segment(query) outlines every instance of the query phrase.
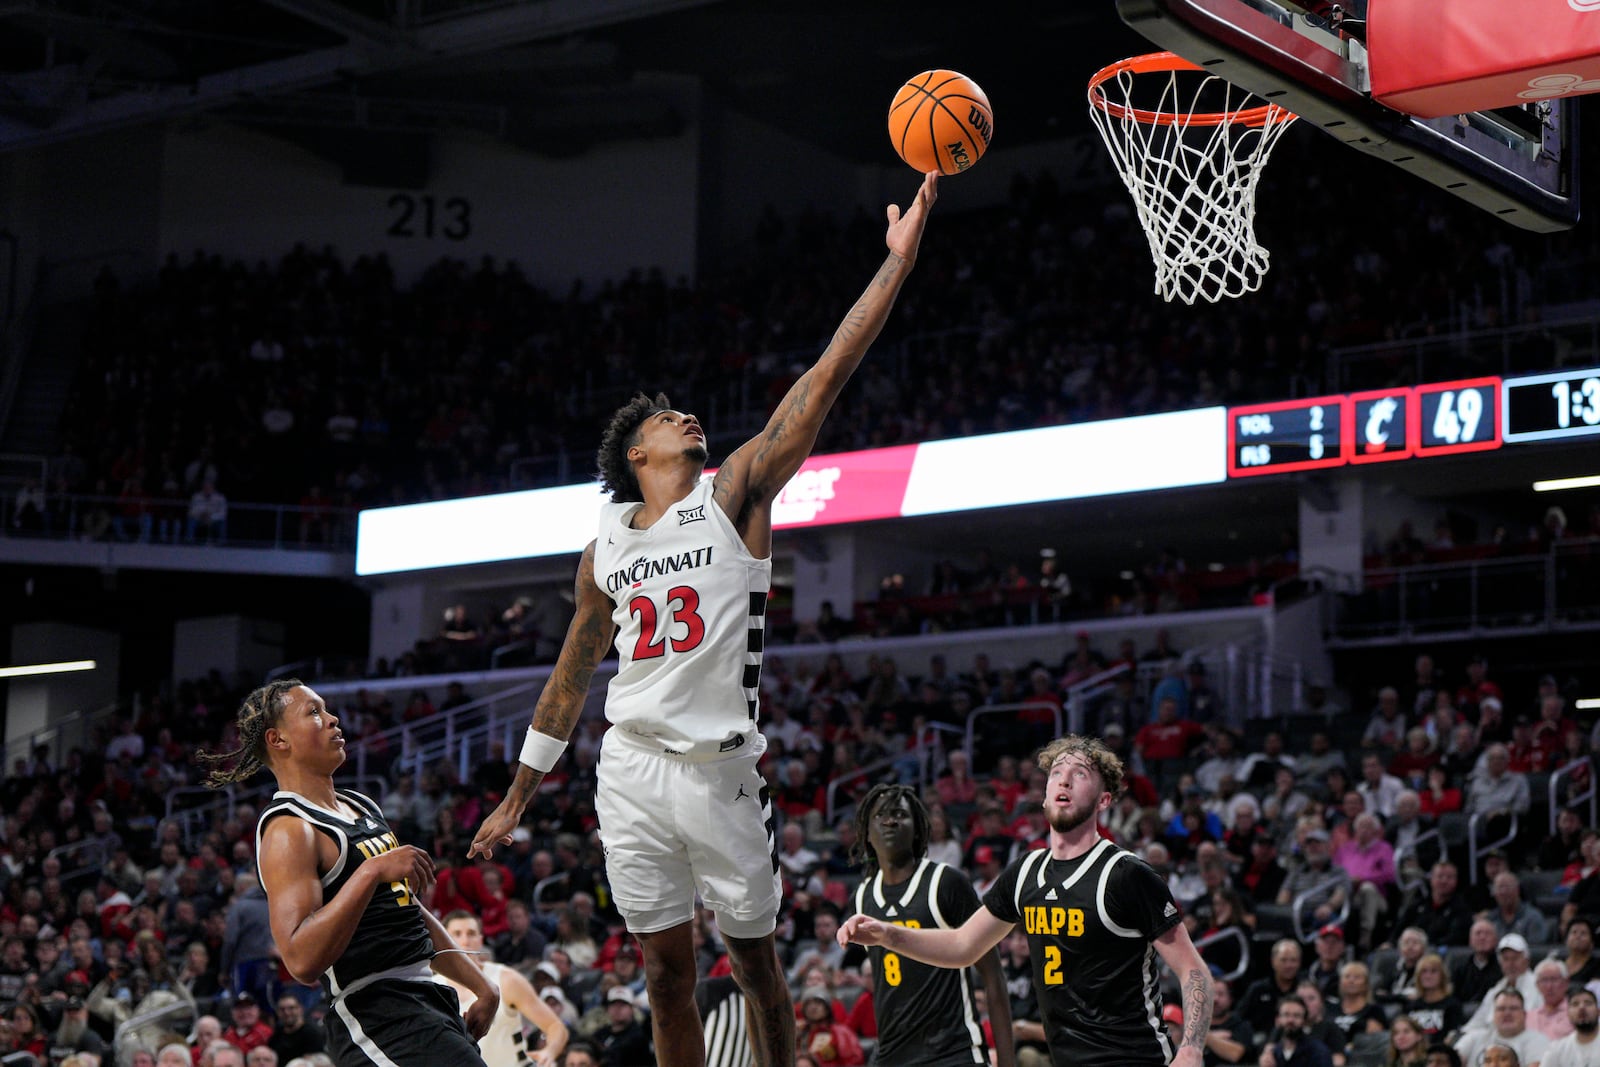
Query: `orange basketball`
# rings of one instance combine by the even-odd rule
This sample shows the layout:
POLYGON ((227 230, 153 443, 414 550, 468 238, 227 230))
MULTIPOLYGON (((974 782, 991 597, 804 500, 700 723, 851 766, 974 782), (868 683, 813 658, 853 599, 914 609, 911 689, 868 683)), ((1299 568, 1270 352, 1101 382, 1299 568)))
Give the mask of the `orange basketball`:
POLYGON ((939 69, 924 72, 907 81, 894 96, 887 120, 893 148, 906 163, 920 172, 936 170, 948 176, 968 169, 983 156, 993 135, 993 115, 987 96, 974 81, 955 71, 939 69))

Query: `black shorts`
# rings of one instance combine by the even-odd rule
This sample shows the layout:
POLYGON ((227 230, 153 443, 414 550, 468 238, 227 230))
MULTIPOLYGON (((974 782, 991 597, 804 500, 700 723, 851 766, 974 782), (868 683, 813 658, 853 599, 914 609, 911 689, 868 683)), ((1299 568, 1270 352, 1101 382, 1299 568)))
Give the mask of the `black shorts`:
POLYGON ((438 1067, 442 1065, 484 1067, 479 1049, 466 1030, 454 990, 432 981, 382 980, 338 1000, 325 1017, 329 1053, 340 1067, 438 1067))

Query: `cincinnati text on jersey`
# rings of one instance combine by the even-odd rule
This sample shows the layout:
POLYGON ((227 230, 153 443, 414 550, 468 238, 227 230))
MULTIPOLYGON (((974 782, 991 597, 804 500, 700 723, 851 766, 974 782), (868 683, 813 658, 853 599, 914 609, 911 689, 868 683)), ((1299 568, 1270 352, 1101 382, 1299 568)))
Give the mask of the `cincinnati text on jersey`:
POLYGON ((605 589, 610 594, 614 594, 626 588, 636 587, 649 578, 691 570, 712 564, 713 546, 708 546, 656 559, 641 556, 626 568, 613 571, 605 579, 605 589))

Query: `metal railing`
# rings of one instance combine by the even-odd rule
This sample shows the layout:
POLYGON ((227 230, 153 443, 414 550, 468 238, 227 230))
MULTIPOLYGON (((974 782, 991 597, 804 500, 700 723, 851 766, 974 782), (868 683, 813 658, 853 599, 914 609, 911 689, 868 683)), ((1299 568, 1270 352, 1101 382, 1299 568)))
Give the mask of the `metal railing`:
MULTIPOLYGON (((1292 921, 1297 939, 1303 943, 1311 942, 1316 927, 1320 927, 1322 923, 1316 923, 1312 930, 1308 932, 1303 923, 1304 914, 1308 907, 1315 908, 1310 902, 1320 896, 1330 893, 1337 884, 1350 885, 1348 878, 1332 877, 1301 892, 1291 902, 1292 921)), ((1353 892, 1347 891, 1336 917, 1332 920, 1342 925, 1348 918, 1353 892)))
POLYGON ((62 541, 135 543, 194 547, 198 545, 321 551, 354 549, 357 509, 336 507, 309 509, 294 505, 228 501, 225 520, 214 529, 189 521, 189 499, 145 497, 135 498, 87 494, 44 494, 44 514, 18 513, 15 493, 0 498, 0 535, 62 541))
POLYGON ((1535 554, 1369 569, 1361 593, 1334 595, 1325 598, 1325 630, 1333 643, 1388 642, 1418 635, 1504 636, 1564 630, 1600 629, 1600 546, 1592 542, 1558 543, 1553 550, 1535 554))
POLYGON ((66 858, 93 853, 105 853, 100 859, 101 863, 109 862, 110 856, 105 849, 104 842, 90 838, 57 846, 47 853, 47 858, 53 857, 61 861, 62 881, 69 881, 75 876, 93 868, 96 864, 90 863, 77 867, 67 867, 66 858))
MULTIPOLYGON (((1083 734, 1086 718, 1087 702, 1113 689, 1118 678, 1129 673, 1130 664, 1120 663, 1112 667, 1094 674, 1068 687, 1065 693, 1064 703, 1068 730, 1075 734, 1083 734)), ((970 759, 972 749, 969 743, 968 753, 970 759)))
POLYGON ((1479 843, 1480 833, 1494 813, 1479 812, 1470 816, 1468 826, 1468 842, 1469 874, 1470 884, 1476 885, 1479 879, 1480 866, 1479 860, 1482 853, 1514 841, 1518 837, 1520 819, 1517 813, 1509 813, 1509 828, 1505 836, 1493 841, 1479 843))
POLYGON ((553 874, 539 881, 533 888, 531 896, 533 906, 536 913, 542 913, 554 908, 555 904, 544 904, 544 897, 547 891, 553 886, 567 883, 570 879, 570 872, 562 871, 553 874))
POLYGON ((26 310, 18 314, 17 295, 20 243, 18 237, 9 230, 0 230, 0 238, 7 246, 5 289, 5 300, 0 320, 0 439, 4 439, 18 392, 37 320, 39 303, 36 296, 28 300, 26 310))
MULTIPOLYGON (((218 790, 203 786, 179 786, 167 790, 165 814, 158 829, 158 840, 161 826, 174 822, 178 825, 188 851, 192 851, 217 818, 232 817, 239 800, 239 789, 230 785, 218 790), (188 798, 201 798, 203 802, 192 806, 182 806, 181 802, 188 798)), ((261 790, 249 790, 248 796, 261 790)))
POLYGON ((1592 363, 1600 352, 1600 316, 1586 315, 1549 322, 1492 329, 1475 329, 1333 349, 1328 355, 1328 389, 1338 391, 1393 384, 1398 378, 1413 383, 1491 374, 1540 371, 1569 364, 1592 363))
POLYGON ((1241 928, 1234 926, 1212 932, 1193 942, 1197 952, 1210 945, 1219 943, 1231 939, 1237 939, 1240 944, 1240 962, 1231 970, 1219 977, 1231 983, 1235 981, 1247 972, 1251 963, 1250 941, 1241 928))
POLYGON ((1441 856, 1448 856, 1448 848, 1439 829, 1435 828, 1419 834, 1410 842, 1396 849, 1394 855, 1394 866, 1398 885, 1402 893, 1408 893, 1417 887, 1425 883, 1427 872, 1423 869, 1419 876, 1408 880, 1404 879, 1405 866, 1404 861, 1406 857, 1420 855, 1420 846, 1427 841, 1437 841, 1441 856))
POLYGON ((1597 824, 1597 803, 1600 799, 1592 774, 1588 788, 1580 794, 1570 797, 1563 804, 1559 798, 1560 784, 1580 769, 1593 770, 1593 757, 1584 757, 1568 763, 1551 773, 1548 784, 1549 834, 1554 835, 1557 831, 1557 817, 1562 807, 1575 807, 1587 800, 1589 808, 1589 818, 1584 825, 1592 827, 1597 824))
POLYGON ((48 725, 6 741, 4 747, 4 767, 9 770, 18 758, 31 758, 35 750, 42 746, 46 751, 48 760, 53 767, 59 768, 65 757, 73 747, 86 747, 93 738, 95 728, 118 713, 120 705, 108 704, 92 710, 72 712, 50 721, 48 725))
POLYGON ((972 710, 967 716, 964 741, 964 748, 971 764, 975 746, 977 720, 982 716, 1004 713, 1013 713, 1026 710, 1031 712, 1049 710, 1052 716, 1054 736, 1062 736, 1063 714, 1060 708, 1048 708, 1044 705, 1020 703, 982 705, 972 710))
POLYGON ((42 490, 48 486, 49 478, 49 462, 47 457, 28 453, 0 453, 0 485, 12 484, 19 485, 28 480, 33 480, 42 490))
POLYGON ((527 727, 533 705, 548 679, 542 677, 506 688, 441 713, 355 739, 349 747, 353 751, 356 776, 366 778, 375 753, 393 752, 385 768, 408 768, 418 774, 440 759, 455 759, 460 779, 469 780, 475 763, 476 743, 482 741, 486 752, 488 739, 496 732, 501 732, 508 753, 518 751, 513 741, 517 733, 527 727), (509 701, 512 709, 502 712, 497 706, 509 701))
MULTIPOLYGON (((171 988, 181 999, 133 1016, 116 1026, 111 1050, 120 1049, 126 1036, 152 1024, 173 1018, 188 1017, 192 1023, 200 1014, 190 991, 180 983, 174 982, 171 988)), ((177 1029, 170 1026, 166 1029, 177 1029)))
POLYGON ((917 766, 916 775, 919 792, 927 786, 931 777, 930 756, 937 744, 938 734, 942 731, 960 733, 959 729, 945 724, 931 723, 925 725, 918 733, 912 745, 900 752, 852 769, 848 772, 831 778, 826 785, 824 815, 827 826, 832 827, 837 812, 836 797, 838 790, 859 779, 866 778, 870 781, 873 773, 915 761, 917 766))

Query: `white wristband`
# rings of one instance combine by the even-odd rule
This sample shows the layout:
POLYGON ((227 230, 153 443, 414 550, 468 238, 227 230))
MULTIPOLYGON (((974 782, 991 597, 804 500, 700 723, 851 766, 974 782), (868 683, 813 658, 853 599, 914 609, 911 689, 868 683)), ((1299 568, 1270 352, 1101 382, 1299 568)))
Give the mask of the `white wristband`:
POLYGON ((567 747, 567 742, 536 731, 530 725, 519 756, 519 762, 541 773, 548 773, 559 760, 567 747))

